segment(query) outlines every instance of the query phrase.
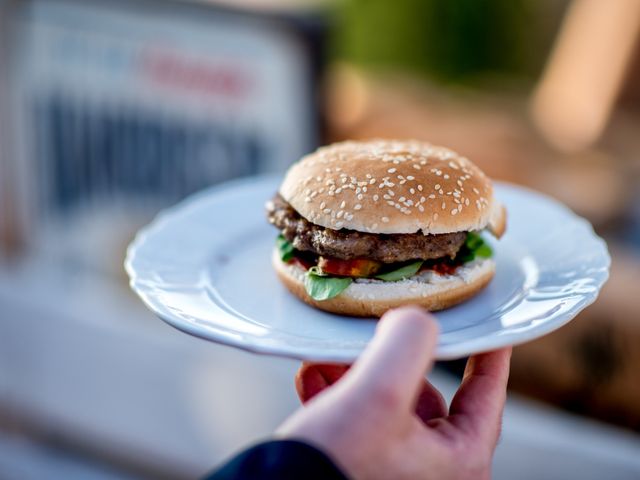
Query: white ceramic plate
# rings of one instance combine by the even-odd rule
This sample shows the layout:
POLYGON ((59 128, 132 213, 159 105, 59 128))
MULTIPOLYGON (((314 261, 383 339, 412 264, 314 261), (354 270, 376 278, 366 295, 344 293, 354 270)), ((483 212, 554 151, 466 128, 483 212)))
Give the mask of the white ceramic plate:
MULTIPOLYGON (((352 362, 364 348, 374 332, 375 320, 336 316, 309 307, 290 294, 278 281, 270 263, 272 250, 277 232, 265 219, 264 204, 276 191, 280 178, 262 177, 234 182, 196 194, 158 216, 154 222, 140 232, 129 248, 126 263, 133 289, 158 316, 178 329, 205 339, 257 352, 314 361, 352 362)), ((511 185, 496 184, 497 197, 508 207, 508 233, 498 242, 486 235, 493 245, 497 267, 495 278, 478 296, 458 306, 436 314, 442 330, 436 354, 439 359, 457 358, 535 339, 564 325, 595 300, 608 275, 610 260, 605 242, 594 233, 590 224, 556 201, 535 192, 511 185)))

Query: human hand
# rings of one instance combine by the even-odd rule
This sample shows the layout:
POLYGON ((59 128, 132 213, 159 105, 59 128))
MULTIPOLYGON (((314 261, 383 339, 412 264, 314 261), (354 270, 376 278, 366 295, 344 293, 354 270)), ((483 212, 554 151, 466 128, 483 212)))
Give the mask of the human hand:
POLYGON ((374 339, 353 366, 304 364, 298 373, 297 388, 302 400, 308 403, 288 419, 277 432, 279 436, 303 440, 323 450, 350 476, 357 479, 490 479, 491 461, 500 432, 509 368, 511 348, 474 356, 469 359, 461 385, 448 408, 442 396, 425 378, 432 366, 438 331, 438 327, 432 316, 415 306, 390 311, 381 318, 374 339))

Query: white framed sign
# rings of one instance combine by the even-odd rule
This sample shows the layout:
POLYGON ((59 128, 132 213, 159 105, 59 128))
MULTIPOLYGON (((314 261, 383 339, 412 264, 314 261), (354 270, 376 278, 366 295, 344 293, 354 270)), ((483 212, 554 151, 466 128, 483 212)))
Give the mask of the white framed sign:
POLYGON ((16 160, 21 204, 32 228, 39 232, 49 229, 67 231, 69 222, 79 215, 92 217, 115 210, 149 212, 173 203, 193 191, 236 177, 285 169, 290 163, 317 146, 320 127, 317 107, 318 51, 301 30, 288 19, 209 6, 166 1, 132 1, 32 0, 20 2, 14 10, 10 66, 12 98, 10 117, 14 119, 16 160))

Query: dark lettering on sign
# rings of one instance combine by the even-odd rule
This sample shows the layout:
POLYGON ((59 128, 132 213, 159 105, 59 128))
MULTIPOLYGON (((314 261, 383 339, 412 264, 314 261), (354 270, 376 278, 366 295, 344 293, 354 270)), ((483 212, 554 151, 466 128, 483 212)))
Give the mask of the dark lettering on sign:
POLYGON ((139 107, 108 105, 83 101, 69 96, 51 95, 40 98, 33 109, 35 130, 35 153, 38 158, 40 191, 47 192, 43 200, 47 210, 61 213, 70 208, 91 200, 123 197, 150 200, 159 206, 171 203, 197 190, 222 181, 259 172, 262 166, 270 164, 272 151, 266 138, 250 126, 229 121, 204 120, 200 121, 190 120, 139 107))

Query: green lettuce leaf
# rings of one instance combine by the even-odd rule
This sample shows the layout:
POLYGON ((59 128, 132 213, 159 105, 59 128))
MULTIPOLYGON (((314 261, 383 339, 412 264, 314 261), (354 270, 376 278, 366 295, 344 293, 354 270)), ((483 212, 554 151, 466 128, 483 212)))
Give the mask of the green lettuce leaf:
POLYGON ((283 235, 279 235, 276 240, 276 244, 279 252, 280 257, 283 262, 287 262, 293 258, 294 254, 294 250, 295 250, 293 246, 283 235))
POLYGON ((472 261, 477 258, 489 258, 494 254, 491 248, 478 233, 472 232, 468 232, 463 249, 459 254, 461 259, 464 263, 472 261))
POLYGON ((321 301, 330 299, 338 295, 348 287, 353 281, 353 279, 349 277, 334 277, 328 276, 320 271, 318 267, 314 266, 307 271, 305 278, 305 288, 307 292, 314 300, 321 301))
POLYGON ((412 276, 416 274, 420 269, 424 262, 422 261, 417 261, 403 266, 395 270, 375 276, 376 279, 387 281, 398 281, 412 276))

